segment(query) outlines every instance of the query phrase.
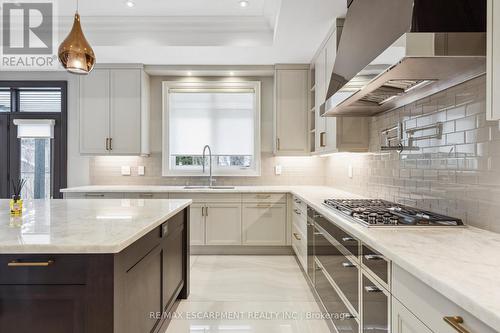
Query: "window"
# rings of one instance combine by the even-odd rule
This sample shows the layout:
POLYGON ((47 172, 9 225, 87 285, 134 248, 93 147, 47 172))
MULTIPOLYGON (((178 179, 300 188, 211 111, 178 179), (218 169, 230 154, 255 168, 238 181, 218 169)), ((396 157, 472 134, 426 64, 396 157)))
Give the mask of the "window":
POLYGON ((188 175, 202 175, 203 162, 207 167, 210 162, 208 156, 203 160, 202 153, 205 145, 209 145, 212 153, 212 169, 214 175, 225 176, 255 176, 260 174, 260 82, 200 82, 196 83, 174 82, 164 82, 164 109, 163 176, 188 175))
POLYGON ((12 195, 11 181, 21 178, 26 180, 26 184, 21 194, 22 198, 27 199, 61 198, 60 189, 66 187, 66 115, 66 82, 56 81, 0 81, 0 141, 7 143, 0 152, 0 197, 7 198, 12 195))

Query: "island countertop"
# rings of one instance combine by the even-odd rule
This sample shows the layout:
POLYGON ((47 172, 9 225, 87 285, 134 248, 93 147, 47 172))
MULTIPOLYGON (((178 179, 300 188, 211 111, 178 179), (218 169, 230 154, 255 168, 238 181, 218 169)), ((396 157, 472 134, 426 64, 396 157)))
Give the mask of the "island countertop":
POLYGON ((54 199, 50 200, 35 200, 25 201, 22 217, 10 217, 9 200, 0 200, 0 254, 33 253, 62 253, 67 254, 90 253, 118 253, 176 214, 190 205, 192 201, 188 199, 143 200, 139 199, 91 199, 87 200, 71 199, 54 199))

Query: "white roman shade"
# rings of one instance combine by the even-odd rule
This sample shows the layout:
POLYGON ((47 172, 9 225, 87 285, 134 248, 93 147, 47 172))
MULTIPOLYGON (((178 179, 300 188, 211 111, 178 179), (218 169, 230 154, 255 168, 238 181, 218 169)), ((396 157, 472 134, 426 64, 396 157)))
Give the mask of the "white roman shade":
POLYGON ((54 132, 55 120, 51 119, 14 119, 13 122, 17 127, 17 138, 54 138, 54 132))
POLYGON ((255 115, 255 93, 253 89, 173 89, 169 91, 169 133, 170 155, 201 155, 205 145, 210 145, 213 155, 254 155, 255 133, 254 129, 255 115))

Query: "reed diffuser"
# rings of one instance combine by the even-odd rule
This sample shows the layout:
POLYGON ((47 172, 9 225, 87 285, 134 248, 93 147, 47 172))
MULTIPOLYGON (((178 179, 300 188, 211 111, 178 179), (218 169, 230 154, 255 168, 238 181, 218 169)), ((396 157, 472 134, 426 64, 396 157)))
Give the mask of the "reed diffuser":
POLYGON ((26 183, 26 179, 19 179, 16 181, 12 180, 13 194, 13 195, 10 201, 10 211, 11 215, 16 216, 21 215, 22 213, 23 206, 23 202, 21 198, 21 192, 23 188, 26 183))

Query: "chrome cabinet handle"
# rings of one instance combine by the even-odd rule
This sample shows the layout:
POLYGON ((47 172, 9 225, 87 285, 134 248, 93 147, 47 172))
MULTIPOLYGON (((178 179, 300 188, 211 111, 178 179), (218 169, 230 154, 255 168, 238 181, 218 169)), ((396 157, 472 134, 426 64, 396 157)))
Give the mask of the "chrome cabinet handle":
POLYGON ((303 202, 300 200, 295 198, 294 201, 295 203, 300 204, 303 202))
POLYGON ((356 316, 350 313, 346 313, 348 314, 345 314, 345 316, 342 316, 346 319, 355 319, 356 317, 356 316))
POLYGON ((301 213, 298 209, 294 209, 295 214, 300 215, 301 215, 301 213))
POLYGON ((365 286, 364 288, 366 292, 370 293, 374 293, 381 292, 383 291, 379 288, 375 286, 365 286))
POLYGON ((349 262, 343 262, 342 265, 344 268, 350 268, 355 267, 355 265, 349 262))
POLYGON ((383 259, 385 258, 381 255, 373 254, 367 254, 369 255, 365 255, 364 258, 369 261, 385 260, 383 259))
POLYGON ((208 213, 208 208, 210 207, 205 207, 205 215, 206 213, 205 217, 206 216, 210 215, 208 213))
POLYGON ((23 262, 16 260, 12 260, 6 265, 9 267, 47 267, 52 265, 53 263, 54 265, 54 260, 50 260, 43 262, 23 262))
POLYGON ((323 233, 319 232, 314 232, 314 235, 317 236, 323 236, 323 233))
POLYGON ((104 194, 92 193, 86 193, 85 196, 88 197, 104 197, 104 194))
POLYGON ((318 214, 314 213, 316 214, 313 214, 313 218, 322 218, 322 215, 318 214))
POLYGON ((294 236, 296 240, 300 241, 301 239, 297 233, 293 233, 293 237, 294 236))
POLYGON ((463 322, 464 324, 464 319, 460 316, 446 316, 442 318, 444 319, 443 320, 455 329, 457 332, 462 333, 471 333, 469 330, 462 326, 463 322))
POLYGON ((201 207, 202 209, 202 216, 205 216, 205 207, 201 207))
POLYGON ((108 150, 109 150, 109 138, 106 138, 105 149, 108 150))
POLYGON ((151 193, 143 193, 138 195, 140 196, 138 197, 153 197, 153 194, 151 193))
POLYGON ((342 241, 345 242, 350 242, 355 241, 357 240, 351 237, 342 237, 342 241))
POLYGON ((112 138, 109 138, 109 150, 113 150, 112 143, 112 138))
POLYGON ((308 222, 305 224, 308 226, 313 226, 313 224, 308 222))

